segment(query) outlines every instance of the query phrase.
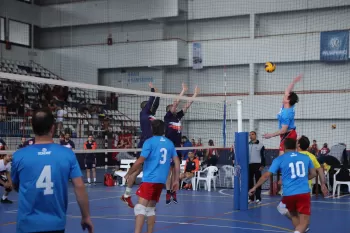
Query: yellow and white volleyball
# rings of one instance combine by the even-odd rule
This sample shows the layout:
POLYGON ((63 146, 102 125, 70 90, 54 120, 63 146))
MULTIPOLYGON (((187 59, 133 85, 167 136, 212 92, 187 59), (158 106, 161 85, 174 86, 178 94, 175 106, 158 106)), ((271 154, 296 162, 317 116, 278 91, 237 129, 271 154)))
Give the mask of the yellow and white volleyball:
POLYGON ((336 129, 336 124, 332 124, 331 128, 332 126, 332 129, 336 129))
POLYGON ((276 64, 275 64, 271 62, 267 62, 265 63, 265 67, 264 67, 266 72, 270 73, 274 72, 276 68, 276 64))

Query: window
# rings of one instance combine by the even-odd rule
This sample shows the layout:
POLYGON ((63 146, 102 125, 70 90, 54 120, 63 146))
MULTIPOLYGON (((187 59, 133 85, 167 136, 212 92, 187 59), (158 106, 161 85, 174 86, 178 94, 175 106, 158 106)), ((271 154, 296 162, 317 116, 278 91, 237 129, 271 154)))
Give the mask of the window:
POLYGON ((12 43, 20 45, 29 46, 31 45, 31 28, 30 24, 23 23, 18 21, 10 20, 9 21, 9 31, 8 29, 9 37, 9 41, 12 43))
POLYGON ((0 17, 0 41, 5 41, 5 18, 0 17))

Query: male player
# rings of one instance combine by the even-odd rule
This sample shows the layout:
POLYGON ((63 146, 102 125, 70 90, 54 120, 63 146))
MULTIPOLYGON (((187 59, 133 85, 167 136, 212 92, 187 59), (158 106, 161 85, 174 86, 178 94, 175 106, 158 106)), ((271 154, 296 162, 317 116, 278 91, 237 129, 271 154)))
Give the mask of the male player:
POLYGON ((72 150, 54 143, 52 137, 55 127, 55 119, 50 109, 38 109, 33 113, 32 120, 32 126, 35 137, 35 144, 21 149, 14 153, 13 158, 11 175, 14 187, 19 188, 19 197, 17 223, 17 233, 40 232, 44 233, 48 232, 63 233, 66 225, 66 214, 68 202, 68 180, 72 179, 77 200, 82 216, 81 224, 83 229, 87 228, 89 233, 93 233, 93 226, 90 218, 88 198, 80 169, 75 155, 72 150))
MULTIPOLYGON (((85 156, 85 164, 87 177, 88 185, 91 185, 91 172, 92 170, 93 181, 93 185, 96 185, 96 154, 94 153, 86 153, 85 156)), ((93 140, 93 136, 89 134, 88 139, 84 144, 84 150, 96 150, 97 148, 97 143, 93 140)))
MULTIPOLYGON (((181 120, 184 116, 185 113, 189 108, 194 101, 188 101, 186 105, 184 106, 182 110, 178 111, 177 108, 179 104, 180 100, 176 98, 172 105, 168 105, 166 109, 167 113, 164 117, 165 127, 165 136, 169 139, 174 143, 175 147, 181 147, 181 141, 182 137, 181 128, 181 120)), ((166 185, 167 192, 166 195, 166 204, 170 204, 172 199, 175 204, 178 203, 176 195, 176 191, 170 189, 173 183, 177 183, 180 181, 172 175, 173 173, 174 165, 172 162, 166 185)), ((183 82, 182 86, 182 90, 179 96, 183 96, 188 89, 187 87, 183 82)), ((199 89, 196 85, 192 98, 195 98, 199 93, 199 89)), ((181 162, 181 150, 178 153, 181 162)))
POLYGON ((294 85, 300 81, 303 75, 298 75, 293 81, 286 89, 284 95, 283 100, 283 104, 281 109, 277 116, 279 123, 279 130, 273 133, 269 133, 262 136, 267 139, 278 136, 280 136, 281 141, 280 139, 279 155, 282 155, 284 152, 284 140, 287 138, 291 138, 295 140, 297 139, 296 127, 294 122, 295 112, 294 108, 296 103, 298 103, 299 99, 296 93, 293 91, 294 85))
MULTIPOLYGON (((143 227, 145 216, 148 217, 147 222, 147 232, 152 233, 155 222, 155 208, 156 204, 159 200, 163 187, 166 182, 170 167, 171 160, 175 163, 174 176, 179 181, 180 163, 174 145, 170 140, 163 136, 164 134, 164 122, 160 120, 153 120, 152 125, 153 137, 145 141, 144 146, 143 144, 141 155, 125 176, 126 181, 130 178, 130 175, 142 167, 143 163, 143 174, 142 183, 136 193, 139 197, 138 204, 135 205, 134 210, 136 218, 135 233, 141 233, 143 227)), ((179 182, 173 182, 172 190, 177 191, 179 187, 179 182)))
MULTIPOLYGON (((148 101, 143 101, 141 104, 140 118, 141 134, 140 141, 138 145, 138 148, 142 148, 143 145, 146 140, 152 137, 152 128, 151 124, 153 120, 155 120, 154 114, 155 115, 159 105, 160 98, 158 97, 150 96, 148 101)), ((121 200, 125 202, 130 208, 134 208, 134 206, 131 199, 131 193, 133 184, 134 184, 137 177, 141 172, 142 171, 142 167, 138 167, 140 168, 134 172, 135 173, 130 174, 125 191, 126 192, 122 195, 121 200)), ((154 87, 152 83, 149 83, 149 87, 151 88, 151 92, 157 92, 157 89, 154 87)))
POLYGON ((75 144, 70 138, 70 133, 66 132, 68 133, 65 133, 64 138, 63 140, 60 140, 60 145, 64 146, 65 147, 69 148, 73 150, 75 150, 75 144))
MULTIPOLYGON (((321 190, 324 196, 328 196, 328 190, 326 186, 324 172, 319 163, 314 155, 307 151, 310 145, 310 141, 307 137, 303 135, 298 140, 297 145, 297 149, 299 153, 303 154, 308 156, 312 162, 312 163, 318 174, 320 180, 321 186, 321 190)), ((277 207, 277 209, 279 213, 285 216, 289 219, 292 220, 292 216, 291 215, 286 207, 286 205, 281 201, 277 207)), ((313 181, 309 180, 309 185, 310 191, 312 188, 312 182, 313 181)), ((307 232, 310 230, 308 226, 305 232, 307 232)))
POLYGON ((10 174, 11 168, 12 155, 10 154, 8 154, 4 156, 3 159, 0 159, 0 186, 4 187, 4 193, 1 199, 1 203, 6 204, 11 204, 14 203, 10 200, 8 198, 9 193, 11 192, 13 188, 12 181, 10 174))
POLYGON ((273 160, 273 162, 268 172, 264 173, 262 176, 252 189, 249 190, 249 196, 253 195, 257 188, 261 186, 271 176, 281 170, 282 174, 283 190, 283 194, 282 203, 285 204, 291 216, 292 222, 295 228, 294 233, 304 233, 308 226, 311 212, 311 203, 310 190, 308 182, 309 179, 313 179, 316 175, 316 171, 309 157, 302 154, 296 151, 296 140, 287 137, 284 142, 285 153, 273 160))

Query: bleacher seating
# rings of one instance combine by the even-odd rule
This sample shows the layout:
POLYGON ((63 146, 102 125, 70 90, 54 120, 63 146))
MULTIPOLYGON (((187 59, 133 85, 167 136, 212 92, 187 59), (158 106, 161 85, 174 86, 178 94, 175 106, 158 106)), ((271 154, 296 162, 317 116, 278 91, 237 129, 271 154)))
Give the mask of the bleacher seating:
MULTIPOLYGON (((135 133, 139 123, 132 120, 127 116, 116 109, 109 106, 106 102, 107 97, 101 98, 96 91, 88 91, 76 88, 69 88, 68 98, 63 101, 54 97, 56 105, 61 107, 64 111, 63 129, 70 129, 75 137, 85 137, 91 133, 99 135, 105 130, 101 124, 104 121, 108 121, 107 127, 109 132, 118 133, 135 133), (94 113, 82 106, 93 106, 92 108, 96 110, 94 113)), ((0 81, 1 87, 0 91, 6 92, 6 88, 16 89, 15 93, 23 96, 23 100, 19 104, 23 105, 24 111, 20 113, 7 111, 6 116, 0 117, 0 132, 1 136, 19 136, 31 134, 30 119, 30 112, 33 107, 38 105, 38 100, 40 92, 46 87, 44 85, 29 83, 21 83, 3 79, 0 81)), ((29 62, 13 61, 6 59, 2 59, 0 63, 0 71, 22 75, 27 75, 49 79, 63 80, 63 79, 33 61, 29 62)), ((7 101, 5 94, 5 101, 7 101)), ((0 115, 5 113, 0 113, 0 115)))

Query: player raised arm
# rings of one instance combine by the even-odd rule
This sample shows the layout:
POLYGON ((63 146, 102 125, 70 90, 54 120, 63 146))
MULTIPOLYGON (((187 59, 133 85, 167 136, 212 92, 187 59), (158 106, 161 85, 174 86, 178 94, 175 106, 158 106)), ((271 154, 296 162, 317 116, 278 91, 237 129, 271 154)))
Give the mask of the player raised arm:
MULTIPOLYGON (((189 100, 185 106, 184 105, 183 112, 186 112, 192 104, 193 102, 193 100, 190 101, 189 100)), ((196 98, 200 91, 200 90, 196 85, 193 96, 192 97, 192 98, 196 98)))
MULTIPOLYGON (((156 97, 154 98, 153 96, 152 104, 150 108, 150 113, 151 111, 152 115, 155 115, 157 110, 159 106, 160 97, 156 97)), ((151 88, 151 92, 153 92, 157 93, 158 91, 158 89, 153 86, 153 83, 149 83, 149 87, 151 88)))
MULTIPOLYGON (((293 79, 292 84, 291 82, 285 90, 284 96, 284 100, 289 98, 290 93, 293 91, 294 87, 294 85, 300 81, 302 79, 303 75, 301 74, 299 75, 293 79)), ((285 102, 287 101, 282 101, 285 102)))
MULTIPOLYGON (((170 109, 169 109, 172 113, 176 113, 178 105, 179 105, 180 99, 175 99, 170 109)), ((180 94, 179 93, 179 97, 183 96, 188 89, 187 85, 184 83, 182 83, 182 90, 180 94)))

